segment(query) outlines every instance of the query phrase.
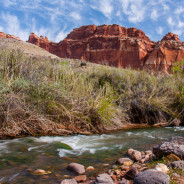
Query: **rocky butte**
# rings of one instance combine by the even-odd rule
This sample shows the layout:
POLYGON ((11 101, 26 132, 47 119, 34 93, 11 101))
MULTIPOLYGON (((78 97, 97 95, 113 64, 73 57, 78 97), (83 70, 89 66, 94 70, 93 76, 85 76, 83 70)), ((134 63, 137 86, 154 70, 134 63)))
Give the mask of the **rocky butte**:
POLYGON ((127 68, 128 67, 141 69, 154 70, 168 72, 173 65, 177 61, 181 61, 184 57, 184 42, 181 42, 177 35, 170 33, 163 37, 162 41, 155 42, 151 41, 145 34, 142 30, 139 30, 135 28, 126 28, 119 25, 103 25, 99 26, 91 25, 83 26, 79 28, 74 29, 64 40, 58 43, 50 42, 47 37, 40 36, 39 37, 33 33, 29 36, 28 42, 36 45, 62 58, 66 58, 79 59, 88 61, 100 64, 106 64, 111 66, 127 68))
POLYGON ((18 37, 16 37, 13 35, 7 34, 3 32, 0 32, 0 38, 14 38, 12 39, 22 40, 18 37))

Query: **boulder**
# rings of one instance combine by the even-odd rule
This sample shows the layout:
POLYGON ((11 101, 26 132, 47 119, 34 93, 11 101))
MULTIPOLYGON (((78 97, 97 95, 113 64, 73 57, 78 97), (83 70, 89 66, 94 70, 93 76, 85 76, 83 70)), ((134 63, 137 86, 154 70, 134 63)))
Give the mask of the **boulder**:
POLYGON ((180 169, 184 171, 184 161, 182 160, 178 161, 175 161, 170 164, 170 166, 174 169, 180 169))
POLYGON ((96 182, 94 183, 99 184, 113 184, 113 181, 111 177, 107 174, 99 174, 96 179, 96 182))
POLYGON ((166 174, 162 172, 157 171, 153 169, 148 169, 150 170, 146 170, 142 172, 141 172, 135 176, 134 181, 133 179, 134 184, 170 184, 170 177, 166 174))
POLYGON ((66 179, 62 181, 61 184, 77 184, 76 180, 74 179, 66 179))
POLYGON ((172 137, 171 139, 167 141, 153 147, 153 153, 159 158, 163 158, 161 157, 166 156, 172 153, 173 154, 174 154, 179 157, 179 158, 184 159, 184 137, 172 137))
POLYGON ((78 174, 84 174, 85 173, 85 169, 83 165, 76 163, 70 163, 67 167, 67 169, 78 174))

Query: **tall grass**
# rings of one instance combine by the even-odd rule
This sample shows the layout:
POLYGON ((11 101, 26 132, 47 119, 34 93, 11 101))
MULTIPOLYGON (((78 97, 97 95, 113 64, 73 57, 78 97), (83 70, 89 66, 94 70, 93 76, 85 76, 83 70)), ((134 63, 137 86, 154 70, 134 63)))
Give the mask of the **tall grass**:
POLYGON ((175 120, 183 122, 184 96, 184 80, 180 75, 174 76, 170 75, 166 76, 152 76, 143 71, 126 70, 91 64, 87 63, 87 68, 80 68, 80 61, 43 58, 27 57, 19 50, 0 51, 0 137, 8 136, 12 137, 26 135, 46 135, 50 134, 61 135, 75 133, 88 133, 86 132, 98 133, 103 132, 107 126, 115 122, 117 119, 123 123, 131 122, 136 123, 153 124, 162 123, 166 124, 174 122, 175 120))

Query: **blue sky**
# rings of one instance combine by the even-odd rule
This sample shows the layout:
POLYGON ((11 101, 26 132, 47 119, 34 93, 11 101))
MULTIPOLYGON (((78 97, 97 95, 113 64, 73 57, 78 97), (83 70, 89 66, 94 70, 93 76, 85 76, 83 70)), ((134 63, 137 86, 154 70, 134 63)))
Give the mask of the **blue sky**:
POLYGON ((97 25, 108 24, 118 24, 127 27, 135 27, 144 31, 152 40, 157 41, 161 39, 166 33, 171 32, 178 34, 181 40, 184 41, 184 0, 0 0, 0 31, 17 36, 24 40, 27 40, 30 33, 33 32, 39 35, 48 36, 49 40, 57 42, 65 38, 67 34, 75 28, 85 25, 93 24, 97 25))

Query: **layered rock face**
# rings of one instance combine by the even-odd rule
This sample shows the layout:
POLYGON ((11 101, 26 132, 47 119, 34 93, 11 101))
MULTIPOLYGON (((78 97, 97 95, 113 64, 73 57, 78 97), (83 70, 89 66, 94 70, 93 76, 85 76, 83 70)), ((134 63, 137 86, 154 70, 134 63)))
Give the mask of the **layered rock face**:
POLYGON ((144 64, 147 58, 148 53, 152 51, 155 45, 145 34, 144 32, 135 28, 128 28, 122 27, 118 25, 111 25, 109 26, 105 25, 99 26, 92 25, 88 26, 84 26, 80 28, 75 29, 68 35, 66 39, 58 43, 49 42, 47 38, 39 37, 32 33, 29 38, 28 42, 35 44, 62 58, 67 58, 80 59, 96 63, 103 64, 107 64, 111 66, 122 67, 141 68, 144 64))
POLYGON ((148 70, 152 70, 161 71, 170 72, 171 69, 175 62, 180 62, 183 58, 184 60, 184 42, 177 41, 171 40, 162 40, 161 42, 157 42, 157 43, 154 49, 150 55, 149 56, 144 66, 144 68, 148 70))
POLYGON ((0 32, 0 38, 14 38, 12 39, 22 40, 18 37, 16 37, 13 35, 7 34, 3 32, 0 32))
POLYGON ((144 68, 148 70, 156 70, 168 72, 172 66, 174 62, 181 61, 184 57, 184 42, 181 42, 177 35, 175 35, 172 33, 168 33, 161 41, 156 43, 152 41, 146 36, 144 32, 135 28, 128 28, 122 27, 118 25, 104 25, 100 26, 90 25, 88 26, 83 26, 79 28, 75 29, 62 41, 58 43, 54 43, 49 41, 47 37, 44 38, 43 36, 39 37, 32 32, 30 36, 28 42, 32 43, 60 57, 65 58, 79 59, 101 64, 106 64, 112 66, 120 67, 127 68, 125 67, 138 68, 144 68))

